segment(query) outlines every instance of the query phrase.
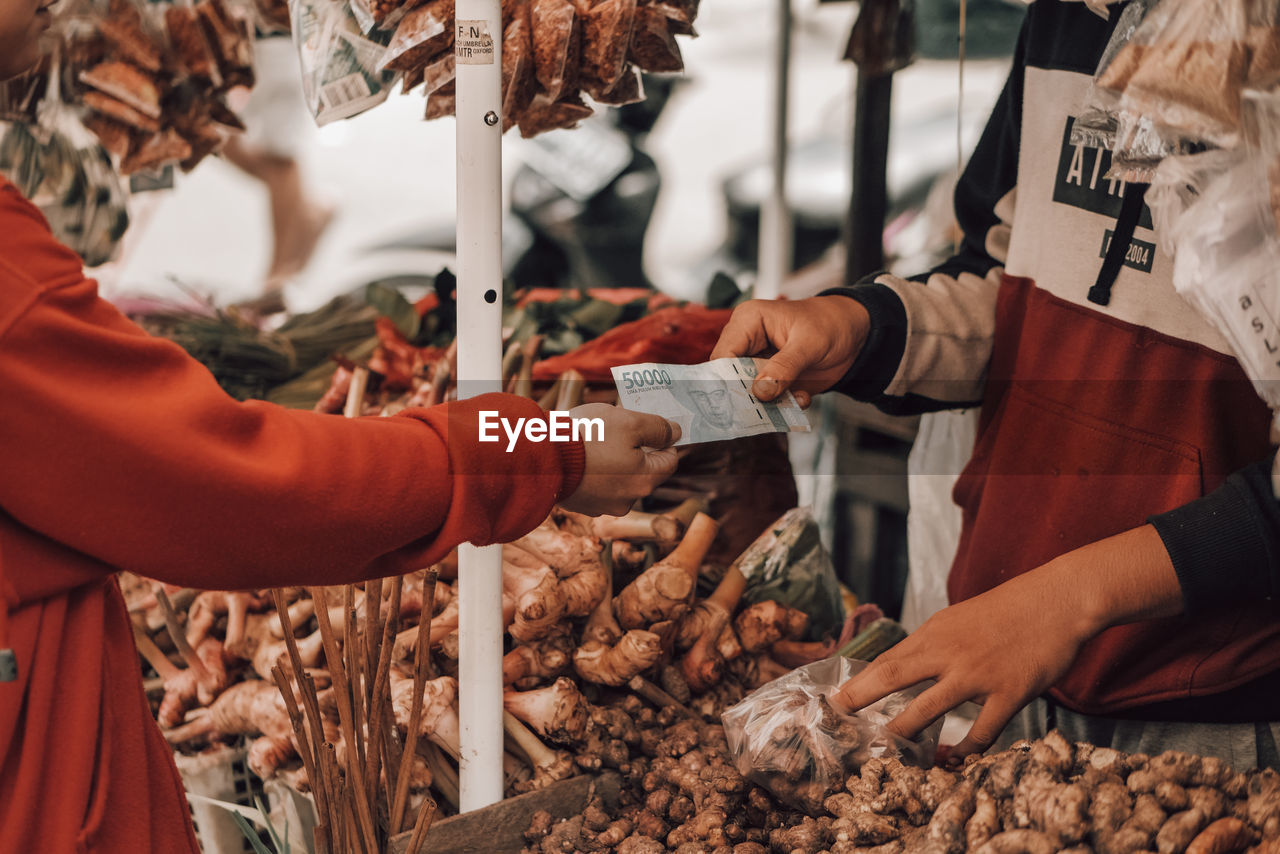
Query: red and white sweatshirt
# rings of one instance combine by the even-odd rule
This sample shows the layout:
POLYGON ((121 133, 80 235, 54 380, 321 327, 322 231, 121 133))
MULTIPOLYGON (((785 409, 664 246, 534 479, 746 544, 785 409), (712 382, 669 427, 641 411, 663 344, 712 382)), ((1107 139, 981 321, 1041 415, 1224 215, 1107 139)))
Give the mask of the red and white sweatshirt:
POLYGON ((8 617, 6 644, 17 653, 19 679, 0 684, 0 854, 199 852, 171 750, 150 715, 127 611, 115 575, 121 569, 180 585, 218 590, 341 583, 411 571, 437 561, 459 542, 494 543, 518 537, 544 520, 557 496, 575 490, 583 471, 583 445, 522 442, 511 454, 500 444, 478 443, 477 410, 499 410, 509 417, 543 417, 535 403, 498 394, 383 418, 349 419, 230 399, 207 370, 172 342, 150 337, 99 296, 76 255, 55 240, 41 214, 0 178, 0 603, 8 617))
POLYGON ((1071 670, 1049 693, 1061 703, 1083 713, 1154 719, 1217 721, 1280 720, 1280 508, 1270 489, 1269 415, 1222 337, 1174 292, 1170 259, 1159 251, 1139 188, 1108 180, 1109 151, 1070 144, 1071 126, 1123 4, 1112 6, 1108 23, 1077 2, 1032 2, 1005 89, 957 188, 955 203, 964 238, 960 253, 917 281, 879 273, 843 293, 863 303, 872 315, 872 336, 839 389, 896 414, 981 405, 979 433, 972 459, 961 474, 953 495, 963 512, 963 530, 948 584, 951 601, 962 601, 1075 548, 1151 521, 1164 540, 1183 588, 1185 615, 1111 628, 1086 645, 1071 670), (1100 272, 1114 232, 1120 233, 1115 276, 1100 272))

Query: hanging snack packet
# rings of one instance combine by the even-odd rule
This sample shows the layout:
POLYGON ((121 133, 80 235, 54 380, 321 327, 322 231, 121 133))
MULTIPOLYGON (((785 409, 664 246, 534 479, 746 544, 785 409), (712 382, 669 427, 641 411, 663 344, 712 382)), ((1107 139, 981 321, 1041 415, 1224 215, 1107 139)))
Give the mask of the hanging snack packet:
POLYGON ((288 33, 291 27, 290 20, 289 5, 287 0, 252 0, 255 13, 255 26, 262 34, 275 34, 288 33))
POLYGON ((162 58, 158 45, 159 40, 153 36, 145 23, 141 12, 137 6, 128 0, 112 0, 109 6, 109 14, 98 22, 98 31, 112 47, 118 57, 148 71, 159 72, 163 66, 162 58))
POLYGON ((419 5, 422 0, 350 0, 350 8, 362 31, 367 33, 375 29, 390 29, 395 27, 409 11, 419 5))
POLYGON ((1223 147, 1232 147, 1238 138, 1241 96, 1249 66, 1250 51, 1247 42, 1247 0, 1164 0, 1148 14, 1124 51, 1132 57, 1116 57, 1117 72, 1103 77, 1105 85, 1111 76, 1124 83, 1119 108, 1149 119, 1156 125, 1186 137, 1207 140, 1223 147))
POLYGON ((436 90, 428 94, 424 119, 429 120, 454 115, 456 110, 456 88, 454 79, 450 81, 436 90))
POLYGON ((123 124, 134 130, 146 133, 154 133, 160 131, 160 124, 157 118, 145 115, 131 106, 98 91, 86 91, 82 97, 83 103, 93 111, 109 119, 123 124))
POLYGON ((134 110, 152 119, 159 119, 161 115, 160 93, 156 81, 140 69, 127 63, 118 61, 107 61, 80 72, 79 81, 123 103, 134 110))
POLYGON ((47 91, 50 74, 47 56, 38 67, 16 77, 0 81, 0 121, 34 121, 37 106, 47 91))
POLYGON ((515 126, 532 99, 536 89, 535 62, 529 14, 526 7, 522 12, 515 15, 504 31, 502 49, 503 133, 515 126))
POLYGON ((1070 144, 1109 149, 1113 148, 1117 127, 1117 115, 1119 96, 1136 66, 1135 53, 1124 50, 1145 17, 1159 0, 1133 0, 1124 9, 1101 56, 1094 80, 1072 125, 1070 144), (1115 61, 1122 56, 1120 64, 1115 61))
POLYGON ((531 25, 537 83, 551 103, 558 100, 563 94, 577 90, 582 47, 582 28, 572 0, 531 0, 529 12, 531 25))
POLYGON ((347 4, 338 0, 295 0, 291 5, 293 38, 299 54, 304 98, 318 125, 353 116, 372 108, 387 98, 398 77, 397 72, 379 69, 390 34, 378 35, 377 31, 367 37, 360 29, 347 4))
POLYGON ((425 85, 425 90, 428 95, 438 91, 448 85, 452 85, 456 79, 456 58, 452 51, 424 67, 423 81, 425 85))
POLYGON ((609 87, 605 88, 593 80, 586 81, 586 90, 594 100, 601 104, 612 106, 622 106, 641 101, 645 98, 641 73, 633 66, 627 66, 622 75, 609 87))
POLYGON ((200 15, 194 7, 174 4, 166 9, 164 15, 165 26, 179 69, 192 77, 203 79, 213 86, 221 86, 222 80, 216 56, 200 19, 200 15))
POLYGON ((641 3, 640 7, 648 7, 659 11, 667 18, 668 28, 673 34, 680 35, 697 36, 693 23, 697 13, 697 3, 690 4, 675 2, 668 0, 657 0, 657 2, 649 2, 641 3))
POLYGON ((551 130, 576 127, 579 122, 591 116, 594 112, 576 95, 570 100, 552 101, 543 94, 539 94, 522 113, 518 123, 522 137, 527 139, 551 130))
POLYGON ((232 15, 222 0, 199 0, 195 7, 215 56, 225 88, 237 86, 252 86, 254 81, 252 36, 246 18, 232 15))
POLYGON ((79 254, 87 265, 95 266, 109 260, 128 226, 127 193, 107 154, 97 140, 80 122, 72 110, 62 101, 56 59, 50 68, 50 82, 46 97, 40 103, 35 124, 15 123, 0 134, 0 169, 44 215, 56 237, 79 254))
POLYGON ((426 4, 417 7, 403 16, 387 46, 380 68, 408 72, 423 68, 445 52, 451 53, 454 39, 455 0, 428 0, 426 4))
POLYGON ((641 6, 636 9, 636 15, 631 44, 628 53, 628 59, 643 70, 651 72, 679 72, 685 70, 681 53, 668 19, 660 6, 641 6))
POLYGON ((608 90, 623 74, 635 20, 636 0, 575 0, 583 22, 583 74, 596 82, 601 90, 608 90))
POLYGON ((1270 88, 1280 81, 1280 10, 1274 0, 1249 0, 1246 41, 1250 57, 1245 83, 1246 88, 1265 90, 1270 88))

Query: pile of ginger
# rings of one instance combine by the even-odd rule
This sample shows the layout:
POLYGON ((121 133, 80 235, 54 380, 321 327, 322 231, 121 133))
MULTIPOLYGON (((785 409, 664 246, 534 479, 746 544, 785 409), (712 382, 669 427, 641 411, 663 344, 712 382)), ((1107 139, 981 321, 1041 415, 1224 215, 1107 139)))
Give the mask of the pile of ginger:
MULTIPOLYGON (((754 688, 806 660, 827 655, 835 641, 804 643, 807 615, 774 602, 743 603, 746 580, 735 566, 724 572, 716 589, 701 597, 697 586, 719 526, 694 499, 663 513, 591 518, 557 510, 538 528, 503 548, 503 613, 508 638, 502 666, 505 687, 507 795, 532 791, 583 771, 626 766, 637 740, 606 703, 588 702, 641 691, 713 717, 754 688)), ((187 752, 248 738, 250 768, 263 779, 279 776, 302 792, 312 789, 286 703, 272 672, 279 667, 291 682, 285 624, 316 696, 316 711, 341 767, 348 748, 319 623, 325 615, 348 670, 363 672, 366 697, 375 672, 383 673, 397 740, 403 742, 414 725, 420 742, 408 778, 416 801, 429 793, 447 811, 457 803, 459 598, 456 558, 433 567, 428 591, 425 570, 360 586, 236 592, 161 589, 147 580, 122 575, 140 652, 158 675, 149 682, 158 721, 172 745, 187 752), (353 669, 346 631, 360 637, 386 630, 387 660, 353 669), (411 721, 415 670, 424 655, 426 675, 419 715, 411 721)), ((296 690, 295 705, 304 706, 305 692, 296 690)))
POLYGON ((592 802, 582 814, 556 823, 540 812, 526 833, 526 854, 581 851, 626 854, 767 854, 1056 854, 1130 854, 1137 851, 1164 854, 1280 854, 1280 775, 1272 770, 1234 771, 1220 760, 1170 751, 1153 757, 1068 741, 1055 731, 1034 742, 1021 741, 1007 750, 968 758, 959 770, 911 768, 892 758, 871 758, 811 815, 784 804, 734 770, 719 726, 646 709, 635 719, 661 731, 649 736, 627 770, 616 808, 592 802))

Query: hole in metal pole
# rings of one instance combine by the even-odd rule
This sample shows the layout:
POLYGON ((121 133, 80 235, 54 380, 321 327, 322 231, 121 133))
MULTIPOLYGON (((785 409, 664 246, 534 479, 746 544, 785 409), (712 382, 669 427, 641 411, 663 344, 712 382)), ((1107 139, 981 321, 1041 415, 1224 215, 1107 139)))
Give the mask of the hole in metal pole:
POLYGON ((484 121, 488 126, 492 127, 498 124, 499 120, 499 117, 497 113, 493 111, 488 111, 484 116, 484 121))
POLYGON ((487 289, 484 294, 483 297, 486 303, 493 304, 497 299, 497 294, 495 289, 487 289))

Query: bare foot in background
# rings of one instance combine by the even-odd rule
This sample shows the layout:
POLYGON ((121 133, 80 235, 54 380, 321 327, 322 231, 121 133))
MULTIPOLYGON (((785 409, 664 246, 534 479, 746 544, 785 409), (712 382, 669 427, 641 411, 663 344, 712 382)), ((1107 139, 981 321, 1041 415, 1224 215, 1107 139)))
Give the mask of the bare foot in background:
POLYGON ((302 171, 295 159, 264 151, 255 150, 234 136, 224 147, 223 154, 228 161, 263 184, 268 193, 272 234, 272 258, 266 273, 262 297, 239 304, 244 309, 264 316, 286 310, 282 293, 286 283, 305 268, 336 211, 333 206, 319 203, 308 197, 303 184, 302 171))

